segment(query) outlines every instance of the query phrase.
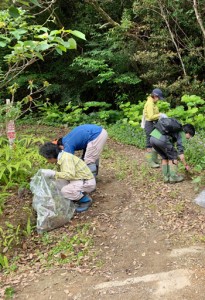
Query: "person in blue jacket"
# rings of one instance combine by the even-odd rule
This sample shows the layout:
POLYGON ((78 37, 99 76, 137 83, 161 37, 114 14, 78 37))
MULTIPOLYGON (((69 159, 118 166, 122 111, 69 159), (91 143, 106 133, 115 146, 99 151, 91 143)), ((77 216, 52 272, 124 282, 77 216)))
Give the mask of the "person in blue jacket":
POLYGON ((76 127, 63 137, 58 139, 56 143, 60 149, 62 149, 66 152, 74 154, 77 150, 83 150, 82 158, 91 170, 95 176, 98 172, 99 158, 108 137, 107 131, 100 126, 92 124, 85 124, 76 127))

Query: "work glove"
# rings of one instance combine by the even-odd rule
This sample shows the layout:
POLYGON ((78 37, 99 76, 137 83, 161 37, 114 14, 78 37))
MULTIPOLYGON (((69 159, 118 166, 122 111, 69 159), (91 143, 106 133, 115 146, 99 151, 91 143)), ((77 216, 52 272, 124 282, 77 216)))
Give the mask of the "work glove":
POLYGON ((54 177, 56 172, 54 170, 46 169, 41 169, 41 172, 43 176, 50 178, 54 177))
POLYGON ((165 118, 169 118, 168 117, 166 114, 162 113, 159 114, 159 119, 165 118))

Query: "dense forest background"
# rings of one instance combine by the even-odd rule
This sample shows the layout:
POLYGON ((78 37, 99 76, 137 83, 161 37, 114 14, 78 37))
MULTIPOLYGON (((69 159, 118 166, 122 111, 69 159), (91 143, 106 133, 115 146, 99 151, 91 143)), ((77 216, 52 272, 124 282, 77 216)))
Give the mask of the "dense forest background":
MULTIPOLYGON (((48 98, 51 103, 58 105, 58 109, 64 108, 69 103, 73 105, 80 105, 88 101, 94 101, 105 102, 111 105, 112 109, 118 109, 120 103, 125 102, 137 103, 145 99, 147 94, 155 87, 160 87, 163 91, 172 108, 179 104, 182 94, 197 95, 205 98, 204 68, 205 54, 205 30, 204 25, 205 5, 203 0, 139 0, 135 1, 127 0, 87 0, 21 1, 14 1, 2 0, 0 6, 2 19, 5 14, 5 10, 10 10, 10 17, 17 21, 18 17, 14 8, 26 10, 28 15, 27 26, 34 24, 41 26, 45 26, 51 30, 66 29, 77 30, 85 34, 86 40, 76 38, 77 48, 64 52, 51 51, 28 66, 13 79, 10 73, 9 85, 16 83, 19 87, 15 94, 16 100, 21 99, 27 95, 28 80, 34 81, 36 85, 45 80, 50 84, 40 97, 48 98)), ((8 96, 8 85, 5 81, 5 71, 10 63, 4 59, 10 48, 1 43, 3 36, 8 35, 9 27, 5 31, 5 21, 0 20, 0 64, 2 72, 0 97, 2 103, 8 96)), ((22 40, 27 40, 27 33, 21 35, 22 40)), ((18 28, 24 28, 21 22, 18 28)))

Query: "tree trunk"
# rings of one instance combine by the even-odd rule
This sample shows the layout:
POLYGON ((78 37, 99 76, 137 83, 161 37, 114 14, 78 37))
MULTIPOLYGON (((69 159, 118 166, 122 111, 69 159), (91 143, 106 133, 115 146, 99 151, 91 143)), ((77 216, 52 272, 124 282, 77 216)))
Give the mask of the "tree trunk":
POLYGON ((205 27, 203 26, 203 22, 200 14, 198 10, 197 0, 193 0, 193 6, 195 13, 197 21, 201 29, 203 36, 205 42, 205 27))
POLYGON ((161 2, 159 1, 158 1, 161 13, 162 16, 165 22, 170 34, 171 39, 176 49, 178 57, 180 61, 185 78, 187 75, 187 74, 180 51, 180 50, 175 39, 174 33, 172 31, 166 14, 163 6, 161 2))

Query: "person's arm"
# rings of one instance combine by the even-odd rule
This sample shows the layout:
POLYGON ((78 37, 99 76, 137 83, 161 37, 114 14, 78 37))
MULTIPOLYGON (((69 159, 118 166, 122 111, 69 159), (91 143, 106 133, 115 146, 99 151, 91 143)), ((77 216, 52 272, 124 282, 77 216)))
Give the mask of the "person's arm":
POLYGON ((182 134, 183 133, 180 132, 176 133, 173 135, 176 141, 176 144, 178 152, 179 155, 184 154, 184 150, 183 141, 182 134))
POLYGON ((184 154, 184 148, 183 144, 184 140, 183 142, 184 139, 182 135, 182 132, 179 132, 177 135, 177 148, 180 160, 183 164, 186 170, 190 169, 189 168, 189 167, 186 162, 184 154))

